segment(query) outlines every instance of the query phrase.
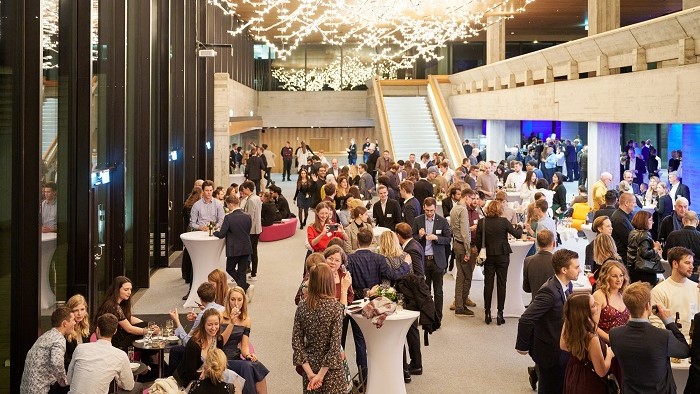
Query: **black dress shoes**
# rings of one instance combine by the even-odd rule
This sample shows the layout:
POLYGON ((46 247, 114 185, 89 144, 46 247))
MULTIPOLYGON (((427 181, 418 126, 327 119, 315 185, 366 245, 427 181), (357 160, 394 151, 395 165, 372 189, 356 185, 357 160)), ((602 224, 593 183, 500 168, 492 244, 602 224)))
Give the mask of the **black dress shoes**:
POLYGON ((411 375, 422 375, 423 372, 422 367, 418 367, 420 368, 410 368, 409 372, 410 372, 411 375))
POLYGON ((404 375, 404 382, 406 383, 410 383, 412 379, 411 380, 411 375, 409 371, 407 370, 405 370, 403 371, 404 375))
POLYGON ((485 311, 485 322, 486 324, 490 324, 492 321, 491 315, 490 311, 485 311))
POLYGON ((503 312, 502 311, 498 311, 497 316, 497 325, 500 325, 505 324, 505 320, 503 316, 503 312))
POLYGON ((538 378, 535 367, 528 367, 527 369, 529 377, 529 382, 533 391, 537 391, 537 386, 538 378))

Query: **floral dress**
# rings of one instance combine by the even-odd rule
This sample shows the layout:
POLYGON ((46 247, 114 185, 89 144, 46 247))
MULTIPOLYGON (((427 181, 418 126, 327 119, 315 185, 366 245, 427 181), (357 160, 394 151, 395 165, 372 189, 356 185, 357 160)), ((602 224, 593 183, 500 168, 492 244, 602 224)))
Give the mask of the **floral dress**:
POLYGON ((341 352, 341 337, 344 308, 336 299, 323 299, 318 302, 315 308, 311 309, 306 300, 302 300, 299 304, 295 316, 292 339, 293 357, 293 365, 301 365, 308 362, 314 372, 318 372, 321 367, 328 367, 328 371, 323 380, 321 387, 316 390, 308 391, 307 388, 309 381, 305 373, 303 377, 303 392, 317 394, 337 394, 346 392, 346 381, 341 352))

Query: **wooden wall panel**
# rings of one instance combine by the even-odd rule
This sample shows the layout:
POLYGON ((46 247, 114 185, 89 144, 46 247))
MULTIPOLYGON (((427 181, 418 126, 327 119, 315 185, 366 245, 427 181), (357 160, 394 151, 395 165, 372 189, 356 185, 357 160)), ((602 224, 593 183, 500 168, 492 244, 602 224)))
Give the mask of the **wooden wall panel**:
MULTIPOLYGON (((358 154, 360 158, 358 163, 362 162, 361 157, 362 156, 361 147, 366 136, 372 141, 381 139, 379 133, 374 127, 365 127, 363 128, 267 128, 264 133, 258 133, 259 139, 258 144, 267 144, 269 148, 276 154, 278 158, 274 172, 282 172, 282 164, 280 156, 280 152, 286 141, 290 141, 292 147, 296 150, 302 140, 310 145, 312 150, 317 151, 319 148, 312 144, 313 139, 328 139, 329 146, 325 153, 326 157, 335 156, 342 156, 340 163, 347 164, 345 149, 349 146, 351 138, 354 138, 358 146, 358 154)), ((256 139, 251 138, 256 132, 242 134, 241 140, 247 143, 256 139)))

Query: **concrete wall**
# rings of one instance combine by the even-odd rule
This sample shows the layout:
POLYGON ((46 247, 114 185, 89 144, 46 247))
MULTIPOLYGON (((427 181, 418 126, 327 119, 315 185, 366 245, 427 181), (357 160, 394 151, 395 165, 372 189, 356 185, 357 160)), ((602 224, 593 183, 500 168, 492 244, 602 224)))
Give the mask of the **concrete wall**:
POLYGON ((584 122, 591 121, 625 123, 700 123, 700 93, 700 63, 684 66, 674 67, 623 74, 560 82, 478 93, 454 95, 449 98, 450 111, 454 118, 480 119, 513 119, 554 120, 584 122))
POLYGON ((374 121, 368 116, 366 107, 367 91, 332 91, 310 92, 291 92, 273 91, 271 92, 259 92, 258 115, 262 116, 264 127, 374 127, 374 121))

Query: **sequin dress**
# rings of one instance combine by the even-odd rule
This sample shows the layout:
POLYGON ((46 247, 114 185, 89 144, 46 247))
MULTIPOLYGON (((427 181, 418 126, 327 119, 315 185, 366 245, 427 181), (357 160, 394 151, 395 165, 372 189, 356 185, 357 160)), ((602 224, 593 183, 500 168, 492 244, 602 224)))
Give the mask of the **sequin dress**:
MULTIPOLYGON (((598 325, 604 332, 609 333, 612 328, 623 326, 626 324, 630 317, 630 312, 626 307, 622 312, 610 305, 607 294, 605 295, 606 301, 606 306, 601 310, 599 323, 598 325)), ((621 385, 622 380, 622 370, 617 359, 613 357, 610 369, 610 373, 614 374, 621 385)))

